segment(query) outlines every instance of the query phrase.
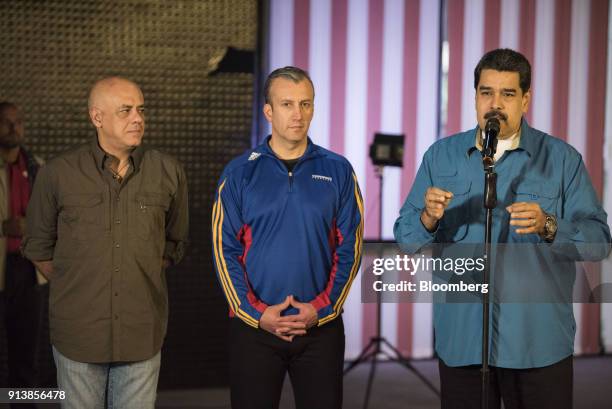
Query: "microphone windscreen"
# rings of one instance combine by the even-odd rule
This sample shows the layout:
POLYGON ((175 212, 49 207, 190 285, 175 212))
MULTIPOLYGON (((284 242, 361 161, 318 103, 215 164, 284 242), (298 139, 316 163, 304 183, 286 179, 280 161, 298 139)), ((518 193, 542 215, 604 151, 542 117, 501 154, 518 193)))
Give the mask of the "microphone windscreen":
POLYGON ((492 117, 487 120, 487 121, 485 125, 485 134, 492 134, 496 136, 499 134, 500 128, 500 122, 498 118, 496 117, 492 117))

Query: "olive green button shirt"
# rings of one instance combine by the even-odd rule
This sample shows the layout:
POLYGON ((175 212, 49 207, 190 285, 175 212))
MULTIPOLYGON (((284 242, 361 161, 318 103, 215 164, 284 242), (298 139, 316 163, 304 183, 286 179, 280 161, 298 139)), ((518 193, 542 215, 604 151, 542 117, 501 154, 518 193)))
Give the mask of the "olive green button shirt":
POLYGON ((186 176, 182 167, 175 159, 156 150, 140 146, 131 153, 129 170, 121 182, 114 177, 107 164, 116 159, 106 154, 94 139, 91 143, 60 155, 41 168, 34 186, 27 213, 27 227, 22 246, 25 256, 34 261, 53 260, 53 275, 50 282, 49 314, 51 342, 65 356, 79 362, 104 362, 137 361, 152 358, 160 349, 167 329, 168 301, 163 257, 176 264, 182 258, 188 234, 188 208, 186 176))

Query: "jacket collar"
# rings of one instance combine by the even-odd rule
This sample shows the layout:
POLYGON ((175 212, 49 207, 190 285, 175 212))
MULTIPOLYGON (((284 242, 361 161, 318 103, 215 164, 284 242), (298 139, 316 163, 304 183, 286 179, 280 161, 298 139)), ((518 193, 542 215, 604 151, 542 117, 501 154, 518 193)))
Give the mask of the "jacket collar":
MULTIPOLYGON (((304 159, 321 155, 321 150, 319 146, 313 143, 309 136, 307 139, 307 145, 306 149, 304 153, 299 159, 304 159)), ((269 144, 272 135, 268 135, 260 145, 253 151, 263 154, 277 158, 278 157, 271 148, 269 144)))

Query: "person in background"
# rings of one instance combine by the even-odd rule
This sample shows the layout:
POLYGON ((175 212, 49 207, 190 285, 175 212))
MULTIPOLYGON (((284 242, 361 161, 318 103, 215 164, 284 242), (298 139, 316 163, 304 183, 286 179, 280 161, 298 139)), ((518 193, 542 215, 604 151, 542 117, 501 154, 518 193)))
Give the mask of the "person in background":
MULTIPOLYGON (((26 210, 37 173, 43 162, 24 147, 25 135, 22 111, 12 102, 0 102, 0 184, 0 280, 1 300, 7 340, 8 374, 6 387, 19 388, 33 388, 37 386, 38 378, 37 356, 42 319, 44 293, 39 286, 47 282, 42 275, 36 272, 34 265, 21 255, 20 248, 26 225, 26 210)), ((30 404, 19 404, 20 408, 35 407, 30 404)))

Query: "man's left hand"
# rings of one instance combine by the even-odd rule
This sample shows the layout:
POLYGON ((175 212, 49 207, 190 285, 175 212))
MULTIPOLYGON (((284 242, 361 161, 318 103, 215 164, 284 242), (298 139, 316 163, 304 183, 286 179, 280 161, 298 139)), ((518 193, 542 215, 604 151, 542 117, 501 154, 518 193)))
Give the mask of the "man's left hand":
POLYGON ((516 233, 519 234, 536 234, 540 235, 544 234, 545 229, 546 215, 540 207, 538 203, 532 202, 518 202, 510 205, 505 209, 511 214, 510 225, 517 226, 516 233))
MULTIPOLYGON (((286 320, 302 322, 305 325, 306 329, 312 328, 313 326, 317 325, 318 321, 318 315, 316 310, 314 306, 309 303, 302 303, 297 301, 293 296, 289 296, 290 305, 298 310, 300 314, 282 317, 281 316, 280 321, 286 320)), ((293 331, 288 331, 282 335, 292 335, 293 331)))
POLYGON ((163 258, 162 261, 162 270, 164 271, 169 267, 173 264, 172 263, 169 258, 163 258))

